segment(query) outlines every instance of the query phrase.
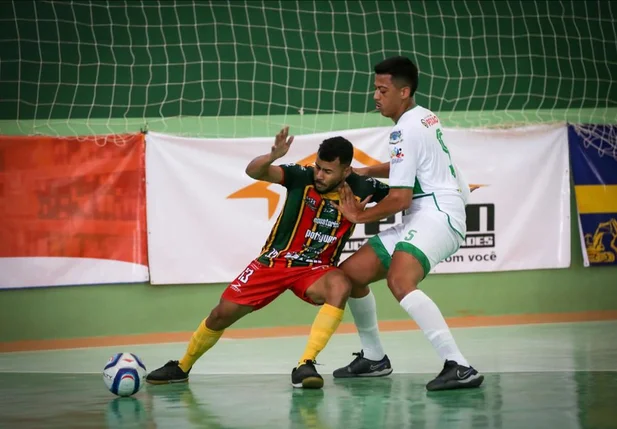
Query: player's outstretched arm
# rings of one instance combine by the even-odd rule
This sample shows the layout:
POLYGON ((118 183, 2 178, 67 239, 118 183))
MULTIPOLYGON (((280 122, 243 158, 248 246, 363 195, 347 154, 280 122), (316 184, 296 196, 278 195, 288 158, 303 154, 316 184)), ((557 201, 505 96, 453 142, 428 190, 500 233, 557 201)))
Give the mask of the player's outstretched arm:
POLYGON ((358 168, 353 169, 356 174, 376 178, 389 178, 390 166, 390 162, 383 163, 373 166, 358 168))
POLYGON ((247 175, 254 179, 274 183, 282 183, 284 177, 282 168, 279 166, 273 166, 272 163, 278 159, 283 157, 288 151, 294 139, 294 135, 288 137, 289 127, 285 127, 276 135, 274 143, 269 154, 259 156, 252 160, 247 166, 245 171, 247 175))

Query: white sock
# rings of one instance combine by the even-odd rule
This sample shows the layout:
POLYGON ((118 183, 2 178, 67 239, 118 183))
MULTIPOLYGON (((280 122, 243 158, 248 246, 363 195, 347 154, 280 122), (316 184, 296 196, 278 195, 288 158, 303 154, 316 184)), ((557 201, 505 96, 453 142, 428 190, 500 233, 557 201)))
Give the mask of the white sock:
POLYGON ((419 326, 442 360, 450 360, 455 361, 460 365, 469 367, 469 364, 460 351, 440 311, 436 305, 425 293, 420 290, 414 290, 403 298, 400 302, 401 306, 419 326))
POLYGON ((379 335, 378 322, 377 318, 375 298, 371 290, 368 295, 362 298, 348 298, 348 305, 351 311, 356 327, 358 331, 365 359, 377 361, 381 360, 385 356, 379 335))

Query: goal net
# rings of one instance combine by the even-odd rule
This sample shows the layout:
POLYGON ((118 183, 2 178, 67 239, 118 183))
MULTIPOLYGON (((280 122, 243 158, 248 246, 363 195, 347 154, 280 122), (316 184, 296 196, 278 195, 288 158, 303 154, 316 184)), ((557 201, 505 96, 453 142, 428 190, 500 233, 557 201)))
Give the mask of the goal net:
MULTIPOLYGON (((617 7, 614 2, 596 1, 283 1, 22 1, 4 2, 0 10, 0 133, 79 134, 133 132, 144 129, 188 135, 214 137, 270 135, 284 122, 292 125, 297 133, 389 124, 375 112, 372 99, 373 65, 386 57, 400 54, 410 56, 421 69, 416 101, 436 112, 449 127, 505 126, 560 121, 583 123, 617 123, 617 7)), ((604 147, 614 151, 614 136, 604 147)))

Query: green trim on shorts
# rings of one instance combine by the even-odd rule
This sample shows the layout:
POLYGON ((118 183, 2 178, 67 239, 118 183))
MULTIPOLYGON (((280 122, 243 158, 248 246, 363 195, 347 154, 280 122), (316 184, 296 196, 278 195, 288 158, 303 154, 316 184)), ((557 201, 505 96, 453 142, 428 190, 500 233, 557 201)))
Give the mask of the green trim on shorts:
MULTIPOLYGON (((439 212, 440 212, 446 215, 448 223, 450 227, 461 239, 465 240, 465 238, 462 233, 455 228, 452 224, 451 219, 448 213, 444 211, 440 208, 435 195, 434 193, 430 193, 428 194, 424 194, 415 196, 411 199, 417 199, 427 197, 432 197, 435 205, 439 212)), ((406 215, 410 213, 408 208, 407 210, 403 211, 403 215, 406 215)))
POLYGON ((388 252, 383 243, 378 235, 374 235, 368 239, 367 243, 372 247, 383 266, 387 269, 389 269, 391 261, 391 256, 388 252))
MULTIPOLYGON (((412 203, 413 205, 413 200, 420 199, 420 198, 429 197, 435 195, 432 193, 428 193, 430 194, 424 194, 416 195, 414 194, 412 198, 412 203)), ((403 216, 406 216, 410 214, 411 212, 409 206, 408 208, 402 211, 403 216)))
POLYGON ((413 256, 419 261, 422 266, 424 273, 423 279, 429 274, 431 268, 430 263, 424 252, 417 247, 412 244, 405 242, 398 242, 395 247, 395 251, 402 251, 409 254, 413 256))
POLYGON ((438 210, 439 211, 447 216, 447 219, 448 223, 452 230, 453 230, 459 235, 462 240, 465 240, 465 238, 462 233, 461 233, 452 225, 451 220, 449 214, 441 210, 437 202, 437 200, 434 194, 432 194, 433 198, 433 200, 438 210))

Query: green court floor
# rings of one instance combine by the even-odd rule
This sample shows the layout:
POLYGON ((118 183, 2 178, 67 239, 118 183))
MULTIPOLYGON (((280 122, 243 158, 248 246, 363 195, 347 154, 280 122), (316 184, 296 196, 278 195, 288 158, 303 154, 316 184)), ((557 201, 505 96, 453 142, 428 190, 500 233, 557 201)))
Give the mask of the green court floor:
POLYGON ((427 392, 423 386, 440 370, 441 363, 420 331, 382 333, 383 343, 395 369, 391 377, 375 379, 336 380, 331 377, 332 370, 351 361, 351 353, 360 349, 356 334, 337 334, 318 359, 318 369, 325 377, 325 388, 318 391, 304 391, 291 388, 289 374, 304 346, 306 337, 235 340, 222 340, 194 366, 189 384, 145 387, 132 398, 115 398, 104 386, 101 371, 109 356, 116 351, 130 351, 139 355, 150 370, 183 353, 185 344, 177 344, 0 354, 0 428, 333 428, 399 429, 408 428, 512 428, 516 429, 617 428, 617 321, 501 327, 452 329, 464 355, 487 377, 481 389, 450 392, 427 392))

